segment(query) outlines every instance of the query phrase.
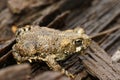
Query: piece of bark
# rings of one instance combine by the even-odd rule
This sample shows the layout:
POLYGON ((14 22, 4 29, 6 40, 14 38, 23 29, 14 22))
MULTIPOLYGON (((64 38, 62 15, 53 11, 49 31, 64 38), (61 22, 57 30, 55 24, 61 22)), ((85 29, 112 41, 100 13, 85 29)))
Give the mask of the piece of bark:
POLYGON ((119 29, 118 31, 117 31, 109 36, 101 45, 102 48, 104 49, 108 49, 108 47, 114 43, 118 38, 119 40, 120 34, 119 35, 120 31, 119 29))
POLYGON ((9 51, 9 52, 4 55, 5 56, 0 57, 0 63, 4 62, 11 54, 12 56, 12 51, 9 51))
MULTIPOLYGON (((120 34, 119 36, 120 30, 120 29, 119 29, 115 31, 110 34, 106 35, 106 38, 102 40, 100 46, 104 49, 105 49, 106 52, 110 54, 108 55, 112 55, 111 56, 115 54, 118 50, 120 46, 120 40, 119 42, 120 38, 120 34)), ((114 28, 119 26, 120 28, 120 25, 119 20, 120 16, 118 16, 114 19, 116 20, 112 20, 114 21, 108 26, 112 28, 113 27, 114 28)))
POLYGON ((4 68, 10 65, 12 65, 16 63, 15 60, 14 58, 13 60, 12 51, 13 50, 11 50, 14 43, 15 43, 15 39, 14 38, 6 41, 4 40, 0 42, 1 46, 0 44, 0 68, 4 68))
POLYGON ((31 73, 30 68, 31 67, 27 64, 20 64, 22 65, 17 65, 6 68, 0 70, 0 80, 29 80, 30 76, 30 71, 31 73))
POLYGON ((107 53, 103 50, 94 42, 93 41, 91 45, 90 46, 90 50, 86 53, 89 55, 84 56, 85 58, 83 61, 84 66, 85 66, 90 74, 93 74, 94 77, 95 75, 98 79, 103 80, 119 80, 120 78, 120 70, 119 66, 113 63, 112 62, 111 58, 107 55, 107 53))
POLYGON ((41 74, 36 76, 33 80, 72 80, 59 72, 56 72, 48 71, 46 72, 45 72, 41 74))
POLYGON ((1 57, 7 53, 7 51, 8 53, 10 49, 11 50, 14 43, 15 43, 15 39, 14 38, 6 41, 3 41, 3 44, 1 40, 0 51, 0 57, 1 57))
POLYGON ((33 8, 30 13, 25 13, 27 14, 23 15, 24 16, 20 18, 15 24, 15 25, 20 26, 22 26, 26 24, 31 24, 35 25, 46 26, 60 13, 59 9, 60 5, 62 5, 66 0, 65 1, 61 1, 54 3, 54 4, 47 7, 41 10, 36 10, 38 9, 33 8))
POLYGON ((65 2, 63 1, 56 3, 46 8, 39 13, 37 13, 37 15, 40 14, 40 16, 36 18, 33 22, 33 25, 37 25, 44 26, 48 25, 57 15, 61 13, 59 9, 60 5, 61 5, 65 2))
POLYGON ((75 9, 78 8, 82 7, 81 4, 84 5, 85 4, 89 4, 92 2, 88 0, 86 2, 81 0, 77 1, 79 0, 73 0, 75 1, 71 0, 63 0, 59 1, 59 2, 52 5, 47 8, 45 8, 47 9, 42 12, 42 16, 41 16, 32 23, 35 24, 42 26, 47 26, 48 24, 52 22, 52 19, 53 21, 56 17, 56 16, 60 15, 60 14, 65 12, 66 11, 70 11, 75 9))
POLYGON ((86 77, 87 77, 88 74, 85 70, 81 72, 75 77, 75 80, 81 80, 86 77))

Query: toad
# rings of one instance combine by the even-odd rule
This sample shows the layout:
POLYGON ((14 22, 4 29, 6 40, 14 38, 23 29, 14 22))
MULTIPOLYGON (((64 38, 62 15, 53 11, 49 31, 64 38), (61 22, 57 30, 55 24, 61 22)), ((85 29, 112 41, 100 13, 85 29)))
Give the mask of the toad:
POLYGON ((51 69, 55 71, 59 71, 67 75, 67 76, 74 77, 73 75, 64 69, 59 65, 57 61, 63 60, 67 58, 69 56, 73 54, 78 53, 81 55, 84 54, 84 50, 89 46, 90 42, 90 38, 87 36, 82 28, 78 28, 69 30, 62 31, 53 29, 51 28, 28 25, 24 27, 17 30, 16 35, 16 43, 13 47, 12 49, 13 51, 12 53, 14 57, 17 61, 19 63, 21 63, 27 61, 32 62, 34 60, 38 60, 46 62, 46 63, 51 69))

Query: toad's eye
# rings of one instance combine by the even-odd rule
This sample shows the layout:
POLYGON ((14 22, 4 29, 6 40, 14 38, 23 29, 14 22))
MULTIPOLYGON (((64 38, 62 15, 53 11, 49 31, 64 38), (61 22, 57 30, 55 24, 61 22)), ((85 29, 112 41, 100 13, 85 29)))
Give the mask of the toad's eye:
POLYGON ((76 39, 78 40, 74 40, 76 41, 74 42, 76 46, 81 46, 82 44, 82 39, 76 39))

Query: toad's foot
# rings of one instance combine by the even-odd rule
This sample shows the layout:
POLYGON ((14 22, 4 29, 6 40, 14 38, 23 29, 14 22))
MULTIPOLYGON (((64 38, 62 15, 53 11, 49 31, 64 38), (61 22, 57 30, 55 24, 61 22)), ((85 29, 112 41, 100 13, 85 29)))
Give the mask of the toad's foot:
POLYGON ((61 70, 62 74, 64 74, 68 76, 68 77, 75 78, 75 76, 69 72, 64 69, 61 70))
POLYGON ((46 57, 46 62, 50 68, 51 68, 55 71, 59 71, 63 74, 67 75, 69 77, 74 78, 74 75, 70 73, 61 67, 55 60, 55 56, 53 55, 49 55, 51 56, 46 57))

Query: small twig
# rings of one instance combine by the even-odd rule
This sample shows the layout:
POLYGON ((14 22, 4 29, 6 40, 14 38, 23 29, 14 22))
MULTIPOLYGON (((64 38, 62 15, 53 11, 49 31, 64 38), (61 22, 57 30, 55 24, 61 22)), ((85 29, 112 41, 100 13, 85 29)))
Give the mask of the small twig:
POLYGON ((91 39, 94 38, 104 35, 109 33, 109 34, 116 30, 120 29, 120 25, 116 26, 118 27, 114 27, 105 31, 99 33, 94 35, 90 36, 91 39))

